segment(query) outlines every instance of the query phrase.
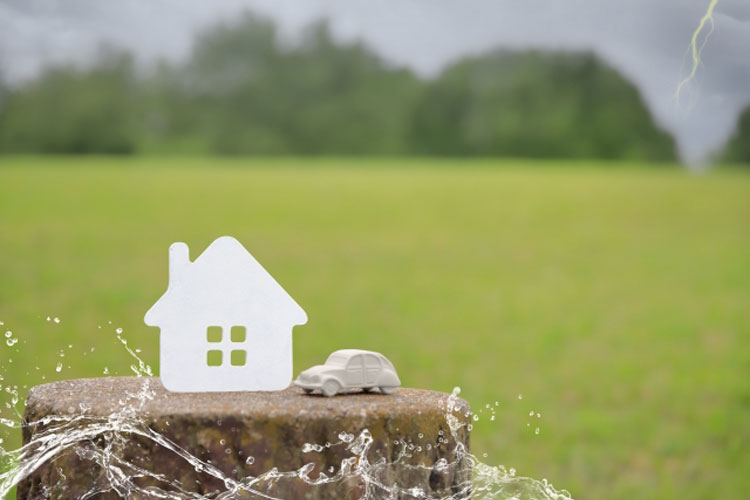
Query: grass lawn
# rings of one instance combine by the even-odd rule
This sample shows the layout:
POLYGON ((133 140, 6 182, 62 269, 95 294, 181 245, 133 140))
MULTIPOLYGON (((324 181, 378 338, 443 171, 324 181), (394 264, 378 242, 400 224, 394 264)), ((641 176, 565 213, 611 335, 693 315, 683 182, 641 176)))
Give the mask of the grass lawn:
MULTIPOLYGON (((295 372, 322 361, 330 351, 347 346, 381 351, 393 361, 405 385, 447 391, 457 385, 479 415, 472 438, 474 452, 486 462, 515 467, 519 474, 547 479, 581 499, 745 499, 750 483, 750 175, 728 172, 696 177, 677 169, 647 169, 632 165, 475 161, 325 160, 0 158, 0 319, 20 342, 12 347, 2 344, 2 386, 18 384, 23 399, 28 386, 51 380, 129 373, 131 359, 115 337, 115 327, 157 369, 159 331, 143 325, 143 314, 167 287, 167 247, 176 240, 189 243, 193 259, 218 235, 237 236, 307 311, 310 322, 294 331, 295 372)), ((18 430, 4 435, 6 448, 18 446, 18 430)))

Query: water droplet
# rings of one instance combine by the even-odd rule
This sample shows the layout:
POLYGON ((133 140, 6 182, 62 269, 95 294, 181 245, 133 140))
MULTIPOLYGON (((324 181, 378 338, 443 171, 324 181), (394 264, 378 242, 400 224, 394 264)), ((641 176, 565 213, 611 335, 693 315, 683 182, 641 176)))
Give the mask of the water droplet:
POLYGON ((58 324, 60 323, 60 318, 58 317, 54 317, 53 321, 58 324))
POLYGON ((479 416, 476 414, 474 414, 472 418, 474 422, 479 420, 479 416))
POLYGON ((252 465, 255 461, 254 457, 250 456, 246 459, 245 463, 249 465, 252 465))
POLYGON ((47 322, 50 322, 51 321, 51 317, 49 316, 47 316, 46 319, 47 322))
POLYGON ((16 344, 18 341, 18 339, 14 338, 10 338, 8 339, 7 339, 6 343, 8 346, 12 346, 16 344))
POLYGON ((424 435, 423 433, 419 433, 418 436, 421 440, 424 436, 424 435))
POLYGON ((56 367, 56 372, 61 372, 63 366, 62 362, 58 362, 58 363, 56 367))
POLYGON ((6 338, 10 338, 12 335, 12 331, 9 330, 5 332, 5 336, 6 338))
POLYGON ((521 400, 523 399, 523 395, 519 393, 517 397, 519 399, 517 400, 521 400))
POLYGON ((529 413, 529 416, 534 416, 535 413, 532 409, 529 413))
POLYGON ((229 455, 230 453, 231 455, 231 449, 227 448, 226 450, 225 448, 225 454, 229 455))
POLYGON ((490 418, 491 421, 495 421, 495 415, 492 415, 490 418))
POLYGON ((105 367, 103 371, 103 374, 107 375, 108 373, 109 375, 109 371, 108 367, 105 367))
POLYGON ((541 414, 540 413, 536 413, 536 417, 539 418, 541 418, 541 414))
POLYGON ((222 446, 226 445, 226 441, 225 439, 221 439, 220 442, 220 443, 222 446))
POLYGON ((540 433, 540 428, 538 427, 536 427, 534 431, 536 435, 539 435, 540 433))
POLYGON ((117 329, 115 330, 117 334, 121 334, 123 331, 123 329, 118 327, 119 328, 115 328, 117 329))

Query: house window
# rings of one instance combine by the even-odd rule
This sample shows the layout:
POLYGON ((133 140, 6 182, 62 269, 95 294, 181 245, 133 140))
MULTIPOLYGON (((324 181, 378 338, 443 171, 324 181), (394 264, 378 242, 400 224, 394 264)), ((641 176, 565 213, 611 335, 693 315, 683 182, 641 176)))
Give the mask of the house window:
POLYGON ((232 350, 230 360, 231 358, 231 365, 236 366, 244 366, 246 363, 246 350, 232 350))
POLYGON ((231 326, 231 342, 244 342, 246 339, 246 328, 243 326, 231 326))
POLYGON ((244 344, 247 338, 246 327, 237 325, 229 328, 227 333, 224 327, 218 326, 209 326, 206 330, 206 339, 209 347, 206 360, 208 366, 216 367, 228 364, 232 366, 245 366, 247 362, 247 353, 244 344))
POLYGON ((216 343, 221 342, 222 338, 222 328, 219 326, 209 326, 207 329, 207 341, 211 343, 216 343))
POLYGON ((208 366, 221 366, 222 362, 223 355, 222 351, 218 350, 209 350, 207 353, 207 362, 208 366))

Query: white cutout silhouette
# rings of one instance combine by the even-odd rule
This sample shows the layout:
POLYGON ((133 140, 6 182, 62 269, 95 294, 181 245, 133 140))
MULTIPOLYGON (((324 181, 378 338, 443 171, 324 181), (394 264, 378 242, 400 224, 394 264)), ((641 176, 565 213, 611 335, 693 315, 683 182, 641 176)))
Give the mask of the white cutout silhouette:
POLYGON ((377 388, 382 393, 388 395, 393 393, 401 384, 395 369, 391 362, 383 355, 377 352, 354 349, 344 349, 335 351, 329 356, 324 365, 316 365, 302 372, 295 381, 295 385, 302 388, 308 394, 317 389, 324 395, 328 397, 333 396, 343 389, 363 388, 367 393, 377 388))
POLYGON ((144 320, 147 325, 160 327, 160 375, 163 387, 174 392, 223 391, 270 391, 285 389, 292 381, 292 328, 307 323, 307 314, 240 243, 232 237, 224 236, 214 241, 194 262, 190 262, 188 246, 184 243, 173 243, 169 250, 169 288, 146 314, 144 320))

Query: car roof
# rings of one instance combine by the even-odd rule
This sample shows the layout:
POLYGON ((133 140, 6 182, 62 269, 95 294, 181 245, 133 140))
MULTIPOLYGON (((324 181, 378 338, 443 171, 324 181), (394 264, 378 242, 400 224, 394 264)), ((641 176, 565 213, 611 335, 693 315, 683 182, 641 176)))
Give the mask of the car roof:
POLYGON ((335 351, 330 355, 339 354, 343 355, 347 357, 352 357, 356 355, 363 354, 368 354, 376 356, 380 358, 385 358, 385 356, 377 352, 364 350, 354 349, 343 349, 335 351))

